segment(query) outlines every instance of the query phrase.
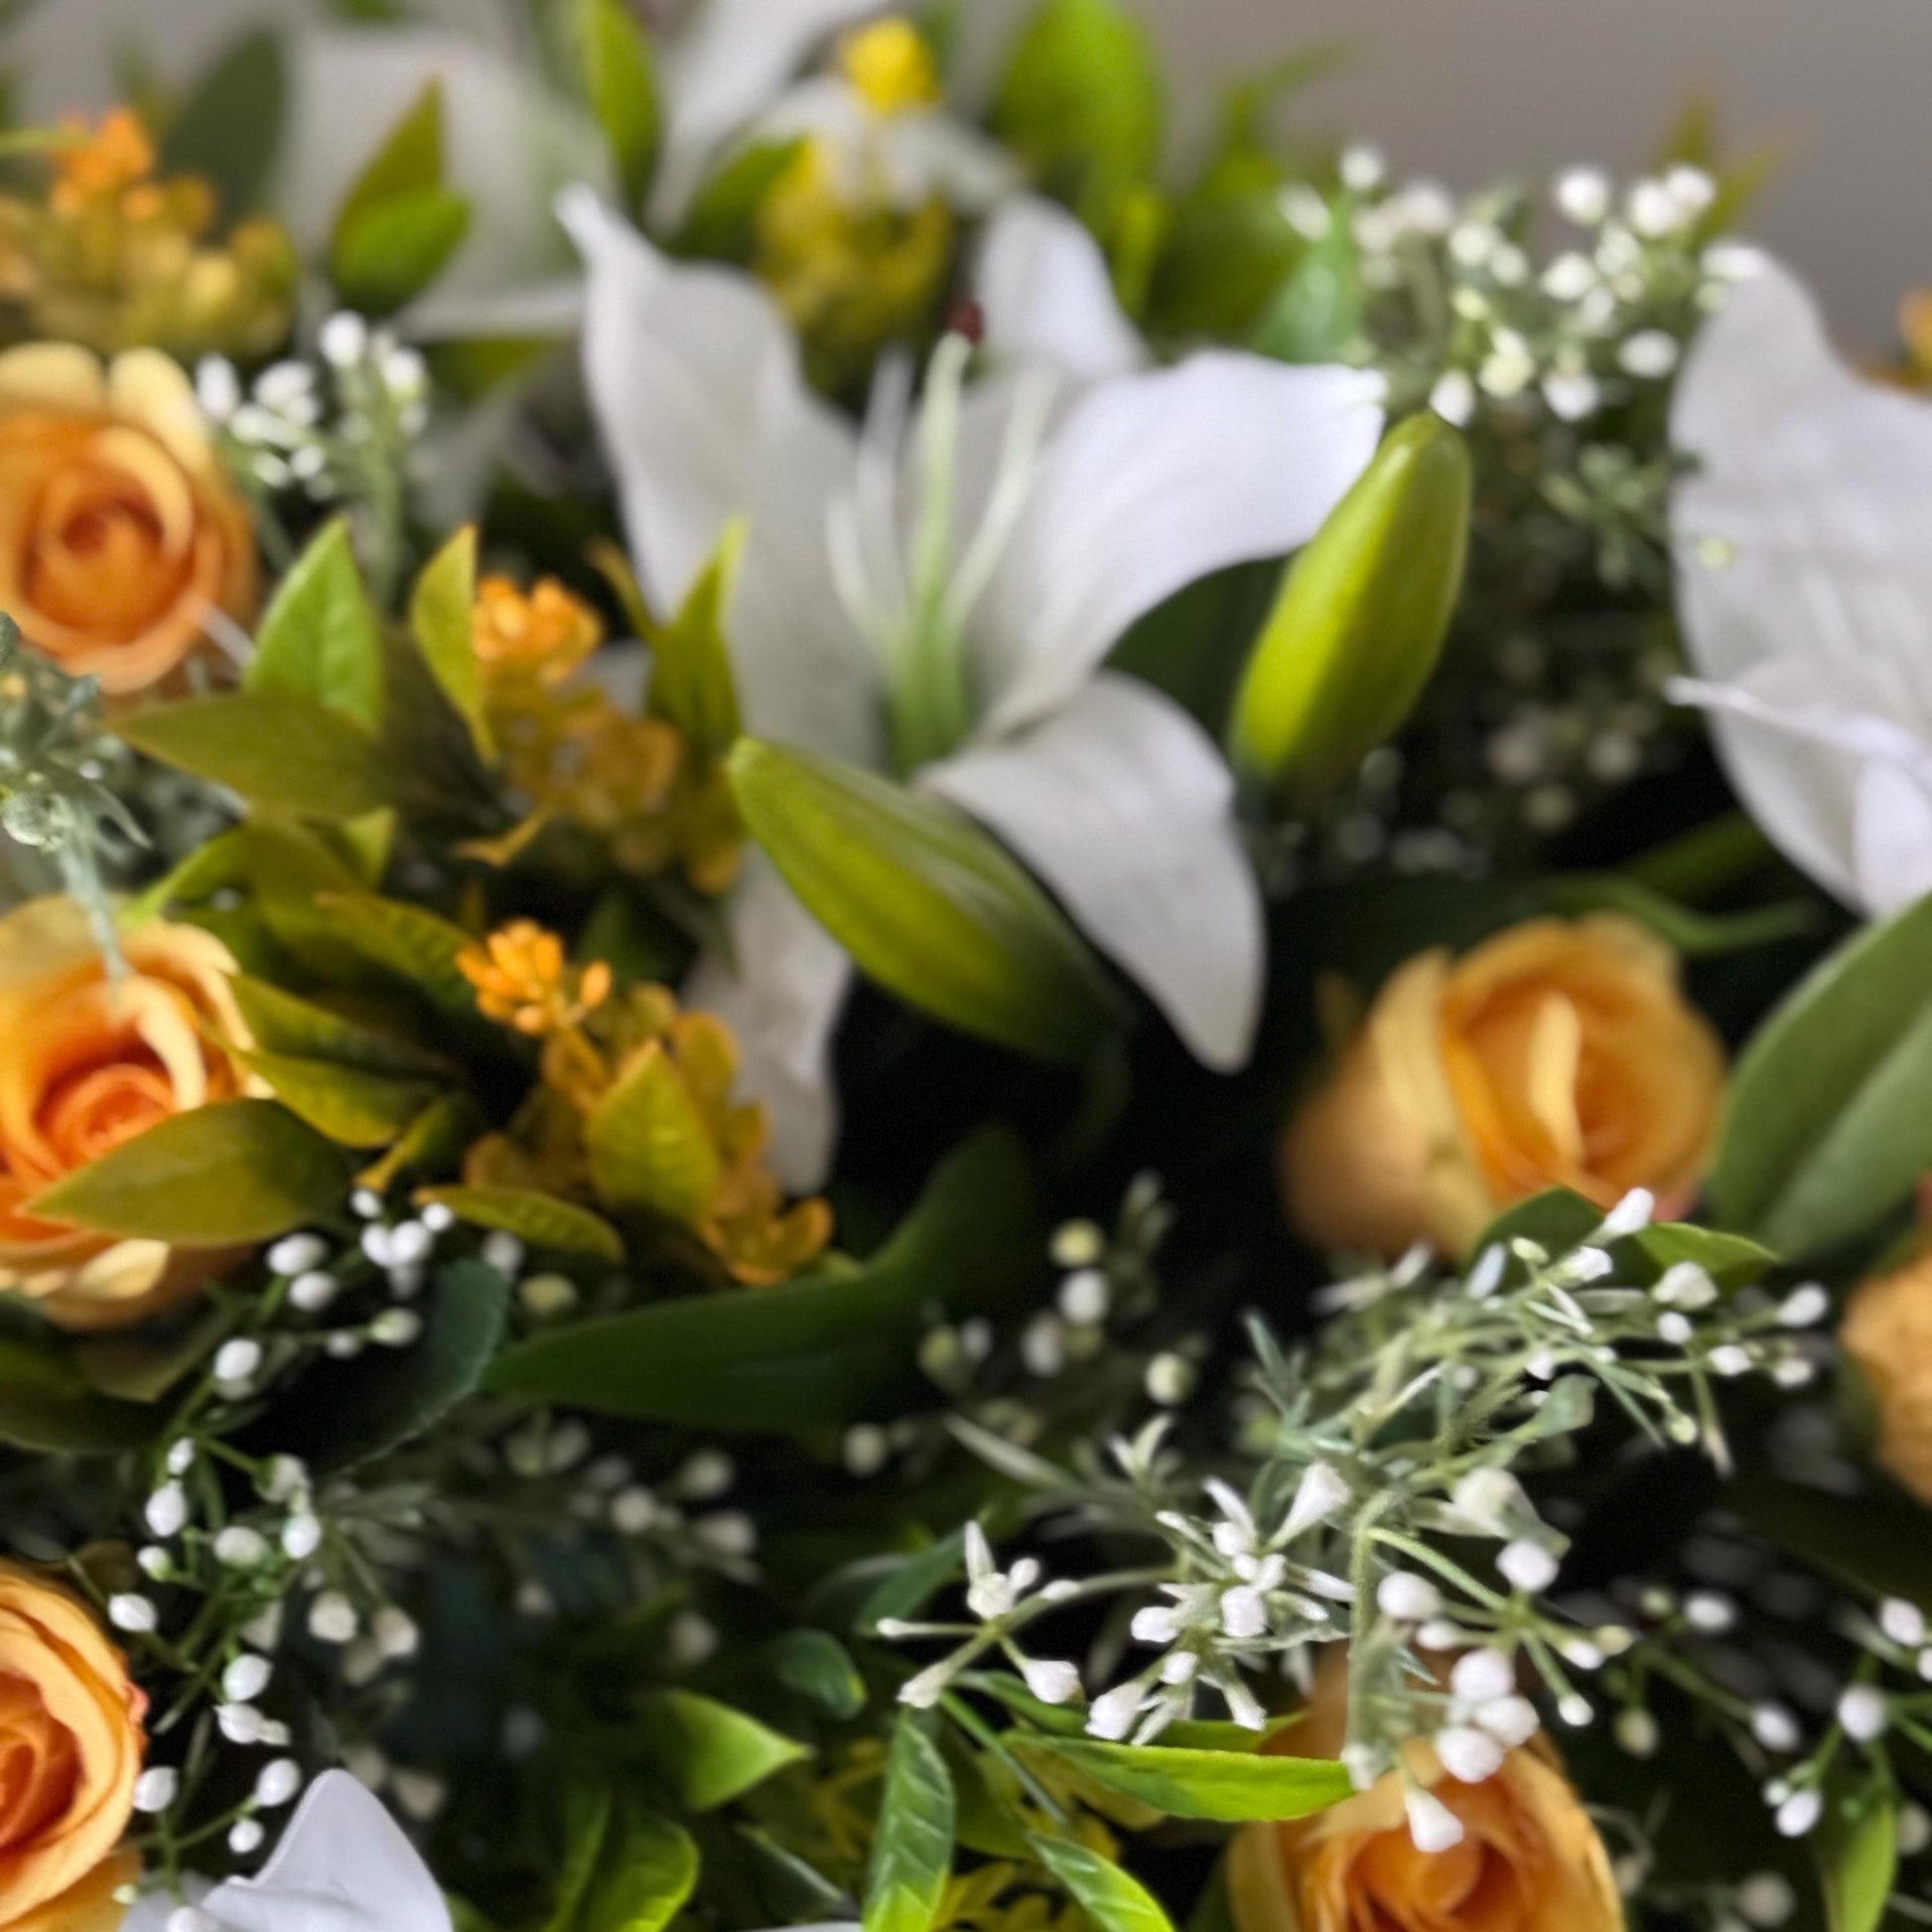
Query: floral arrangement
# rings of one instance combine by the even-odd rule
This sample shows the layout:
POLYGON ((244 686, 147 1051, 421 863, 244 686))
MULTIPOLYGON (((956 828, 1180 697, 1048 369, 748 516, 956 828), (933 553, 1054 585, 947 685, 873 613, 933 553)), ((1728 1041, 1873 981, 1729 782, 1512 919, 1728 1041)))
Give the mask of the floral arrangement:
POLYGON ((1039 0, 982 64, 963 8, 898 13, 864 0, 506 0, 460 35, 382 5, 244 34, 190 85, 137 63, 122 106, 7 130, 0 181, 0 1932, 1874 1932, 1932 1922, 1932 428, 1921 297, 1891 366, 1850 366, 1795 277, 1739 237, 1757 179, 1694 112, 1639 180, 1584 169, 1462 197, 1306 129, 1324 49, 1242 83, 1189 150, 1150 29, 1118 0, 1039 0))

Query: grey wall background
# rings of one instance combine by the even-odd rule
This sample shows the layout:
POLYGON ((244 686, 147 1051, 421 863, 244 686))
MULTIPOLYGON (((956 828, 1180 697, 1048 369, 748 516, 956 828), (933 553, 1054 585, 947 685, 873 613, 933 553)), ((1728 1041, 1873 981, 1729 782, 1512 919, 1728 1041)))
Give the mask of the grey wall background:
MULTIPOLYGON (((1786 165, 1760 208, 1755 231, 1818 283, 1847 338, 1871 346, 1888 344, 1898 294, 1932 278, 1932 0, 1139 0, 1198 88, 1318 36, 1350 36, 1362 50, 1358 68, 1325 83, 1302 110, 1310 121, 1378 140, 1400 172, 1427 173, 1467 188, 1501 172, 1590 160, 1625 169, 1640 166, 1690 90, 1712 89, 1739 143, 1774 142, 1786 165)), ((303 0, 47 0, 7 38, 7 51, 38 72, 37 100, 48 105, 88 97, 103 86, 100 53, 117 35, 138 34, 170 65, 185 63, 241 17, 301 14, 303 0)), ((501 0, 431 0, 431 10, 500 32, 501 0)), ((970 0, 983 38, 994 39, 1012 0, 970 0)))

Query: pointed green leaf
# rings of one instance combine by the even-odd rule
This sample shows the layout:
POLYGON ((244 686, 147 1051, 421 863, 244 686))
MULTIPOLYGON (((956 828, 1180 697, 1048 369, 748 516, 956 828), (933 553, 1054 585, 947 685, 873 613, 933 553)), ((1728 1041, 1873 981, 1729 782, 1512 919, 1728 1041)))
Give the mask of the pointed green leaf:
POLYGON ((863 1919, 864 1932, 929 1932, 937 1918, 951 1872, 956 1817, 954 1791, 945 1763, 917 1712, 902 1709, 897 1721, 888 1765, 886 1787, 868 1868, 863 1919))
POLYGON ((285 578, 261 622, 256 651, 244 680, 249 691, 284 693, 329 708, 374 734, 383 719, 385 690, 381 632, 366 593, 345 518, 328 522, 285 578))
POLYGON ((211 183, 218 197, 222 215, 231 220, 257 207, 275 159, 286 109, 287 84, 281 38, 270 30, 246 34, 230 45, 200 78, 159 142, 157 174, 166 177, 193 175, 211 183))
POLYGON ((1432 413, 1412 418, 1387 438, 1372 463, 1288 572, 1279 601, 1255 648, 1238 697, 1229 743, 1237 763, 1296 807, 1307 808, 1346 779, 1405 721, 1435 668, 1458 599, 1468 538, 1472 467, 1458 433, 1432 413))
POLYGON ((285 1107, 336 1144, 352 1149, 371 1150, 388 1147, 403 1134, 433 1098, 436 1089, 428 1083, 333 1061, 305 1058, 257 1050, 238 1053, 237 1057, 267 1084, 285 1107))
POLYGON ((752 143, 735 152, 701 185, 677 241, 676 252, 700 260, 745 263, 755 248, 759 215, 770 191, 802 153, 807 143, 802 137, 788 141, 752 143))
POLYGON ((701 751, 716 756, 728 751, 742 731, 738 693, 726 638, 725 620, 731 604, 748 526, 735 520, 672 622, 655 637, 649 703, 651 711, 678 726, 701 751))
POLYGON ((964 1031, 1040 1058, 1078 1061, 1104 1040, 1119 1016, 1116 1001, 1095 959, 1045 894, 992 838, 947 804, 906 790, 871 773, 817 756, 745 739, 731 753, 730 770, 745 823, 797 895, 868 975, 908 1003, 964 1031))
POLYGON ((993 106, 993 130, 1024 158, 1052 191, 1076 200, 1098 183, 1138 182, 1152 175, 1161 157, 1166 107, 1160 61, 1146 25, 1117 0, 1040 0, 1018 43, 993 106))
POLYGON ((449 1072, 448 1064, 433 1054, 391 1034, 377 1032, 264 981, 238 975, 230 987, 252 1039, 258 1048, 272 1054, 329 1062, 391 1075, 424 1077, 449 1072))
POLYGON ((1328 230, 1303 253, 1279 284, 1253 330, 1250 345, 1257 353, 1288 363, 1305 364, 1337 360, 1361 333, 1366 297, 1352 219, 1352 198, 1340 197, 1330 208, 1328 230))
POLYGON ((627 206, 634 212, 640 209, 656 164, 663 124, 660 91, 650 42, 635 14, 620 0, 577 0, 577 22, 587 97, 608 139, 627 206))
POLYGON ((594 1190, 604 1206, 616 1209, 644 1209, 685 1226, 698 1225, 711 1211, 721 1169, 717 1147, 681 1072, 661 1045, 653 1042, 636 1053, 585 1124, 585 1140, 594 1190))
POLYGON ((93 1389, 71 1355, 53 1342, 8 1335, 0 1336, 0 1445, 38 1454, 113 1454, 137 1448, 153 1438, 164 1418, 149 1406, 110 1398, 93 1389))
POLYGON ((1346 1768, 1335 1761, 1247 1752, 1135 1745, 1058 1736, 1035 1744, 1113 1790, 1168 1815, 1232 1823, 1291 1820, 1306 1817, 1353 1794, 1346 1768))
POLYGON ((604 1779, 576 1772, 566 1776, 561 1795, 563 1862, 542 1932, 576 1932, 579 1914, 607 1843, 615 1807, 613 1788, 604 1779))
POLYGON ((460 927, 419 906, 371 895, 329 893, 318 896, 318 907, 330 920, 339 938, 371 964, 417 987, 442 1009, 455 1016, 474 1018, 477 1012, 475 990, 456 964, 459 956, 472 945, 471 936, 460 927))
POLYGON ((344 304, 371 317, 387 317, 404 307, 433 282, 457 252, 468 234, 473 210, 468 197, 447 189, 431 189, 390 199, 357 214, 341 232, 331 269, 337 294, 344 304))
POLYGON ((444 105, 441 80, 432 78, 390 129, 352 184, 337 215, 336 235, 338 247, 345 227, 361 214, 397 198, 444 186, 444 105))
POLYGON ((807 1754, 803 1745, 774 1731, 744 1713, 705 1697, 676 1691, 648 1694, 638 1700, 638 1735, 641 1748, 675 1789, 681 1804, 693 1812, 716 1810, 807 1754))
POLYGON ((115 733, 140 753, 238 793, 249 802, 300 815, 339 820, 360 817, 396 804, 403 778, 387 766, 374 740, 354 723, 311 700, 282 691, 245 690, 148 708, 114 721, 115 733))
POLYGON ((1173 1932, 1170 1919, 1151 1893, 1118 1864, 1071 1841, 1035 1836, 1029 1840, 1040 1863, 1055 1875, 1099 1932, 1173 1932))
POLYGON ((785 1686, 842 1720, 851 1720, 865 1707, 866 1684, 849 1652, 827 1631, 804 1627, 787 1633, 772 1644, 766 1655, 776 1675, 785 1686))
POLYGON ((493 757, 474 642, 473 615, 476 602, 478 537, 474 525, 459 531, 425 568, 413 592, 410 615, 412 632, 423 658, 441 690, 468 725, 480 757, 487 760, 493 757))
POLYGON ((532 1248, 619 1263, 623 1259, 622 1242, 614 1227, 590 1210, 539 1191, 507 1187, 451 1185, 423 1189, 416 1197, 420 1205, 439 1203, 470 1225, 510 1233, 532 1248))
POLYGON ((247 879, 247 863, 243 835, 239 828, 222 833, 193 851, 163 877, 131 902, 123 914, 123 922, 130 926, 164 914, 171 906, 196 903, 243 886, 247 879))
POLYGON ((1896 1793, 1878 1788, 1860 1790, 1840 1787, 1829 1794, 1825 1822, 1818 1835, 1817 1850, 1831 1932, 1879 1932, 1885 1920, 1899 1863, 1896 1793))
POLYGON ((31 1203, 35 1212, 101 1233, 210 1247, 268 1241, 340 1206, 346 1186, 346 1166, 336 1147, 273 1101, 246 1099, 203 1107, 165 1120, 62 1180, 31 1203))
POLYGON ((574 1932, 662 1932, 681 1910, 696 1886, 700 1857, 692 1838, 676 1824, 620 1801, 605 1836, 602 1855, 574 1926, 574 1932))

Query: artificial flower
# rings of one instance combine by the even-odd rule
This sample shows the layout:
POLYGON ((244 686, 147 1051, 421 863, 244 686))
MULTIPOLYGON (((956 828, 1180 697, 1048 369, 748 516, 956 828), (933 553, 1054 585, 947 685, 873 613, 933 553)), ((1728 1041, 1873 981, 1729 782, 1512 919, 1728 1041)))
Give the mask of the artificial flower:
MULTIPOLYGON (((1531 1746, 1510 1749, 1493 1775, 1469 1784, 1448 1775, 1429 1745, 1409 1745, 1402 1770, 1388 1772, 1372 1787, 1303 1821, 1246 1826, 1233 1840, 1228 1863, 1228 1895, 1236 1932, 1621 1932, 1626 1920, 1601 1839, 1567 1778, 1547 1754, 1531 1746), (1425 1849, 1412 1822, 1421 1795, 1425 1849)), ((1340 1755, 1345 1713, 1345 1671, 1331 1665, 1319 1675, 1308 1716, 1270 1740, 1269 1748, 1327 1759, 1340 1755)))
POLYGON ((0 1808, 0 1926, 11 1932, 110 1932, 122 1915, 112 1893, 138 1873, 138 1860, 117 1850, 132 1815, 134 1789, 145 1751, 144 1697, 131 1681, 125 1661, 79 1599, 19 1564, 0 1564, 0 1761, 6 1765, 5 1806, 0 1808))
POLYGON ((1436 948, 1405 964, 1386 985, 1325 1082, 1296 1114, 1283 1145, 1283 1180, 1290 1217, 1308 1239, 1331 1250, 1395 1256, 1420 1239, 1459 1254, 1504 1207, 1552 1186, 1568 1187, 1607 1209, 1631 1189, 1647 1188, 1678 1210, 1689 1204, 1712 1151, 1725 1087, 1725 1054, 1717 1035, 1679 992, 1677 959, 1657 937, 1619 916, 1598 915, 1572 922, 1545 918, 1507 929, 1459 959, 1436 948))
POLYGON ((101 956, 85 912, 70 898, 31 900, 0 918, 0 1285, 32 1299, 59 1324, 81 1330, 128 1325, 192 1293, 231 1258, 226 1252, 172 1248, 164 1241, 107 1237, 34 1212, 35 1196, 163 1120, 250 1089, 249 1077, 227 1048, 249 1043, 229 983, 235 964, 220 940, 198 928, 152 920, 121 935, 127 969, 115 978, 101 956))
POLYGON ((1932 1506, 1932 1248, 1921 1248, 1908 1259, 1863 1282, 1850 1299, 1840 1332, 1841 1347, 1864 1377, 1877 1422, 1876 1458, 1895 1478, 1927 1504, 1932 1506))
POLYGON ((110 697, 146 692, 172 675, 211 632, 229 630, 253 615, 257 578, 255 543, 247 509, 221 473, 191 385, 178 364, 153 349, 131 349, 107 364, 77 345, 38 344, 0 352, 0 607, 13 615, 28 642, 71 677, 93 676, 110 697))
POLYGON ((1707 707, 1727 772, 1759 825, 1789 859, 1846 903, 1877 917, 1932 892, 1932 569, 1924 536, 1932 511, 1932 403, 1860 374, 1833 350, 1817 309, 1796 278, 1761 257, 1700 339, 1678 384, 1671 434, 1691 467, 1674 499, 1682 629, 1696 677, 1674 687, 1680 698, 1707 707))
MULTIPOLYGON (((1151 992, 1200 1059, 1223 1068, 1245 1059, 1257 1014, 1264 951, 1259 893, 1231 814, 1232 781, 1215 746, 1179 707, 1147 685, 1101 668, 1132 623, 1181 587, 1235 561, 1284 555, 1311 536, 1371 456, 1381 427, 1379 378, 1353 369, 1287 366, 1242 353, 1203 352, 1163 371, 1096 363, 1128 338, 1097 246, 1073 218, 1035 202, 1013 204, 993 221, 979 280, 1016 310, 989 316, 989 344, 1058 339, 1070 346, 1056 365, 1010 354, 1011 370, 967 387, 962 338, 943 345, 916 421, 907 367, 887 369, 863 434, 806 388, 794 339, 762 291, 722 270, 673 262, 587 195, 566 209, 592 270, 588 378, 645 584, 661 607, 675 609, 737 515, 751 522, 729 627, 748 731, 905 777, 981 818, 1045 880, 1078 924, 1151 992)), ((849 983, 850 964, 768 869, 754 867, 732 906, 736 963, 701 970, 693 997, 730 1021, 744 1044, 751 1084, 775 1107, 780 1172, 802 1185, 823 1170, 835 1131, 824 1054, 849 983)))
MULTIPOLYGON (((200 1898, 194 1923, 215 1932, 449 1932, 451 1916, 442 1892, 425 1863, 379 1801, 345 1771, 329 1771, 314 1781, 270 1860, 256 1877, 227 1880, 200 1898)), ((177 1900, 155 1892, 142 1899, 127 1916, 121 1932, 166 1932, 180 1911, 177 1900)))

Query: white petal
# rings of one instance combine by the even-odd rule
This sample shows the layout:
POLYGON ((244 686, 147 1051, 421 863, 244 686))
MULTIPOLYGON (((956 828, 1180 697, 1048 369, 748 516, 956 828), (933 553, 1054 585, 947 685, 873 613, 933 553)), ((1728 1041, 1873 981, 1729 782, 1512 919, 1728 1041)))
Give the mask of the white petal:
POLYGON ((686 1003, 713 1012, 733 1030, 742 1051, 738 1094, 771 1110, 773 1168, 787 1186, 801 1192, 819 1185, 829 1168, 837 1137, 837 1106, 830 1065, 832 1039, 853 975, 850 959, 766 862, 754 854, 726 908, 734 957, 702 960, 685 988, 686 1003))
POLYGON ((258 1878, 228 1881, 209 1894, 203 1909, 231 1932, 447 1932, 451 1922, 440 1888, 414 1848, 378 1800, 346 1772, 331 1771, 316 1780, 296 1813, 283 1840, 258 1878))
POLYGON ((1024 197, 1010 203, 993 218, 981 248, 973 289, 985 315, 987 348, 997 356, 1047 364, 1088 382, 1135 371, 1148 362, 1147 347, 1116 300, 1111 274, 1097 240, 1073 214, 1038 197, 1024 197))
POLYGON ((1018 191, 1025 177, 1009 151, 958 116, 940 108, 902 112, 889 118, 876 129, 893 199, 901 207, 913 207, 937 198, 965 215, 981 214, 1018 191))
POLYGON ((1932 773, 1909 771, 1896 765, 1871 763, 1861 774, 1855 810, 1854 856, 1861 900, 1873 913, 1880 916, 1901 910, 1932 891, 1932 773))
POLYGON ((674 225, 723 145, 761 116, 816 46, 843 27, 883 10, 884 0, 702 0, 690 29, 676 44, 665 61, 666 126, 664 150, 652 196, 653 220, 674 225))
POLYGON ((572 192, 561 210, 591 270, 584 360, 593 408, 618 480, 639 579, 660 610, 676 608, 737 515, 750 518, 750 534, 727 626, 749 729, 868 764, 882 756, 876 664, 846 618, 833 581, 824 519, 828 503, 849 485, 858 459, 856 433, 805 388, 791 332, 761 288, 737 271, 672 261, 593 196, 572 192))
POLYGON ((1706 685, 1725 688, 1715 730, 1733 782, 1772 840, 1830 891, 1868 909, 1899 903, 1923 871, 1911 846, 1920 815, 1909 812, 1885 834, 1862 810, 1863 766, 1874 759, 1908 768, 1932 757, 1932 554, 1923 535, 1932 524, 1932 405, 1862 378, 1832 350, 1816 308, 1794 277, 1768 261, 1738 287, 1697 344, 1677 390, 1672 436, 1696 468, 1677 490, 1673 521, 1680 554, 1679 600, 1688 650, 1706 685))
POLYGON ((1148 990, 1200 1060, 1219 1069, 1239 1066, 1248 1055, 1258 1015, 1265 947, 1260 892, 1231 814, 1232 782, 1218 752, 1197 725, 1166 697, 1133 679, 1104 673, 1057 715, 1007 740, 979 745, 919 774, 921 779, 992 828, 1053 890, 1077 924, 1148 990))
POLYGON ((1286 555, 1311 537, 1372 457, 1382 425, 1380 376, 1333 366, 1292 367, 1242 352, 1209 350, 1169 369, 1101 382, 1073 407, 1042 456, 1027 516, 973 629, 977 666, 996 732, 1050 714, 1076 692, 1135 621, 1176 591, 1226 565, 1286 555))

